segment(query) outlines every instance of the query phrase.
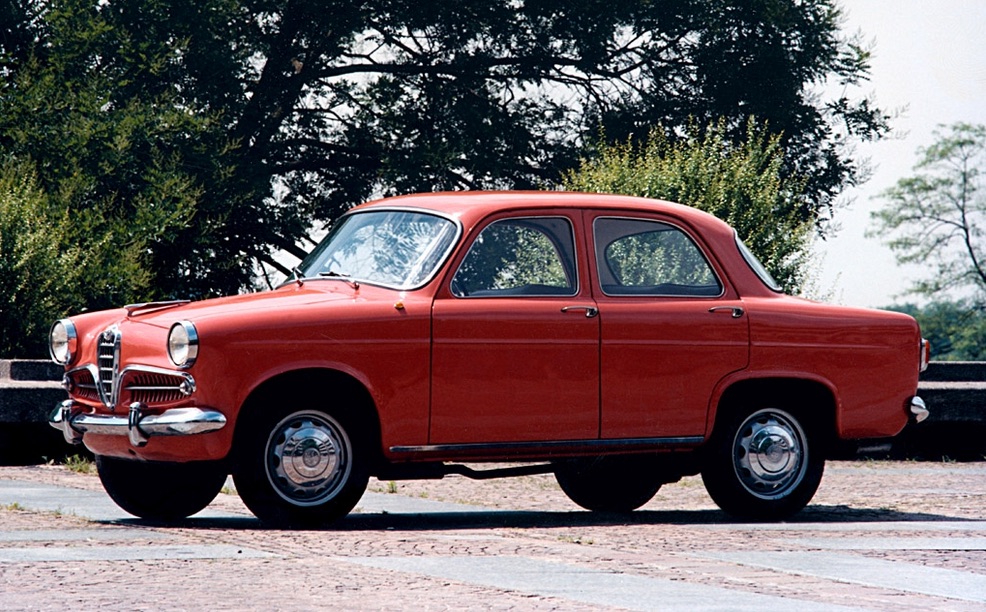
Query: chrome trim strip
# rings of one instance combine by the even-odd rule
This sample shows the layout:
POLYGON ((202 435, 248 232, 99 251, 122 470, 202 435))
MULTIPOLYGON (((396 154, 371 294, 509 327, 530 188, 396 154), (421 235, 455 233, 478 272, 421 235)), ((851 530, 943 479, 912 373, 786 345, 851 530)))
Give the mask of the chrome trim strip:
POLYGON ((134 446, 138 447, 146 445, 148 438, 156 436, 181 436, 203 434, 223 429, 227 422, 225 415, 215 410, 195 407, 179 408, 167 410, 160 414, 145 414, 146 406, 137 402, 131 404, 127 415, 103 415, 86 412, 88 407, 66 400, 59 405, 49 418, 49 425, 62 431, 67 442, 78 445, 82 440, 83 434, 89 433, 103 435, 127 435, 134 446))
POLYGON ((700 239, 696 239, 697 234, 680 220, 676 219, 664 218, 665 213, 658 211, 636 211, 625 215, 613 215, 601 214, 592 220, 592 242, 589 255, 595 262, 597 271, 600 267, 596 225, 599 220, 617 220, 636 221, 666 225, 679 231, 693 244, 703 257, 707 265, 720 286, 720 293, 716 295, 709 295, 663 294, 659 293, 649 294, 624 293, 618 294, 610 294, 605 291, 599 278, 595 280, 601 293, 607 297, 622 298, 645 298, 662 297, 685 298, 700 300, 709 300, 720 299, 726 295, 728 288, 716 268, 720 263, 704 245, 700 239), (657 212, 660 218, 645 215, 657 212))
POLYGON ((154 374, 184 379, 183 382, 174 387, 165 387, 167 388, 134 385, 130 385, 123 387, 129 391, 140 390, 170 390, 175 389, 180 391, 187 396, 195 392, 196 388, 196 384, 192 375, 186 372, 152 366, 140 365, 130 365, 123 369, 119 375, 119 380, 123 381, 128 374, 135 373, 143 373, 154 374))
POLYGON ((181 299, 179 300, 160 301, 150 302, 129 304, 123 307, 126 310, 128 319, 138 310, 153 309, 160 309, 173 307, 190 303, 191 300, 185 299, 181 299))
POLYGON ((111 410, 115 409, 119 396, 118 384, 119 378, 119 370, 122 336, 118 326, 114 325, 100 333, 97 340, 97 362, 91 371, 94 377, 101 401, 111 410))
POLYGON ((678 437, 635 438, 623 439, 581 440, 522 442, 446 444, 411 446, 393 446, 389 448, 391 453, 481 453, 494 452, 527 453, 534 452, 539 455, 549 454, 553 451, 574 450, 593 450, 606 451, 629 450, 644 450, 652 448, 665 448, 671 446, 697 446, 704 442, 703 436, 684 436, 678 437))
POLYGON ((106 399, 99 376, 101 372, 96 364, 86 364, 68 371, 67 376, 71 377, 75 373, 82 370, 87 370, 94 381, 94 386, 80 384, 78 388, 95 388, 101 401, 111 410, 115 410, 122 390, 132 391, 152 391, 157 390, 166 391, 177 390, 186 397, 196 392, 196 383, 194 377, 187 372, 145 365, 131 365, 116 373, 112 383, 112 395, 106 399), (131 385, 123 386, 119 383, 124 381, 127 376, 134 373, 145 373, 183 379, 180 383, 172 387, 166 387, 131 385))

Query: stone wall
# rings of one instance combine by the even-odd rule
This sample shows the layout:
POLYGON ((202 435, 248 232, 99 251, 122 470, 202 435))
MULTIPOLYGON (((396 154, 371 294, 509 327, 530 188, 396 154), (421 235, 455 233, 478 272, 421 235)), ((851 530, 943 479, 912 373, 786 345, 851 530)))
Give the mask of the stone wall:
POLYGON ((61 386, 63 368, 48 361, 18 360, 0 360, 0 464, 32 463, 76 453, 83 450, 66 444, 62 435, 47 424, 47 419, 58 403, 68 398, 61 386))
MULTIPOLYGON (((909 425, 902 434, 889 443, 872 445, 877 454, 890 454, 898 457, 947 458, 963 460, 980 460, 986 455, 986 362, 932 362, 920 379, 919 394, 926 402, 931 412, 925 423, 909 425)), ((47 419, 58 403, 68 397, 60 385, 63 369, 48 361, 0 360, 0 463, 16 461, 35 461, 40 458, 75 453, 82 449, 65 444, 60 433, 47 425, 47 419)))
POLYGON ((986 458, 986 362, 932 362, 922 375, 919 385, 919 394, 926 403, 930 411, 930 417, 923 423, 909 425, 894 443, 895 454, 913 457, 940 458, 945 457, 958 460, 981 460, 986 458))

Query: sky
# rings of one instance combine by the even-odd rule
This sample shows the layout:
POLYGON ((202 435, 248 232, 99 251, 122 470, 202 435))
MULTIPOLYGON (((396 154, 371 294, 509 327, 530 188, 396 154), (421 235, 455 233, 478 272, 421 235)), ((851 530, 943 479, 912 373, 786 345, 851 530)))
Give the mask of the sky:
POLYGON ((878 237, 866 237, 866 230, 874 228, 869 214, 886 203, 877 196, 913 171, 918 149, 934 142, 933 132, 939 125, 960 122, 986 124, 986 0, 842 0, 841 4, 846 14, 845 33, 862 32, 864 40, 873 44, 870 81, 862 86, 860 93, 873 97, 880 108, 901 111, 893 123, 894 135, 877 143, 861 143, 857 148, 858 155, 868 158, 874 172, 868 182, 845 193, 847 207, 837 211, 835 219, 841 228, 837 235, 819 245, 820 266, 815 291, 827 301, 854 306, 878 307, 918 300, 904 292, 923 272, 917 267, 899 268, 891 251, 878 237))

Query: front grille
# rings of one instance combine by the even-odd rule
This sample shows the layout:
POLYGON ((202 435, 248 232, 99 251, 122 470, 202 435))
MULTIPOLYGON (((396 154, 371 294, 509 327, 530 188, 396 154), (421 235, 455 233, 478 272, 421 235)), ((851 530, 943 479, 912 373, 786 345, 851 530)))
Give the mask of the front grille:
POLYGON ((71 387, 77 396, 84 399, 92 401, 101 401, 100 393, 91 371, 87 368, 82 368, 73 371, 68 374, 71 383, 71 387))
POLYGON ((180 400, 188 396, 194 387, 191 377, 184 374, 150 371, 140 368, 128 373, 122 390, 130 396, 130 401, 140 402, 147 405, 170 403, 180 400))
POLYGON ((97 367, 98 379, 96 383, 100 396, 104 404, 111 409, 115 407, 114 386, 116 382, 116 376, 119 370, 119 359, 121 339, 121 335, 118 328, 112 327, 101 333, 98 340, 97 359, 97 367))

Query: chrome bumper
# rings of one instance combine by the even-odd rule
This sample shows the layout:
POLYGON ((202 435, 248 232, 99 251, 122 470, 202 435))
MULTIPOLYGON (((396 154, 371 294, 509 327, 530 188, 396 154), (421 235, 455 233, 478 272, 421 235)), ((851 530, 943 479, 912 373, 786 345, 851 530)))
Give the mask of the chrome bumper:
POLYGON ((159 414, 146 414, 146 406, 138 402, 131 404, 127 415, 105 415, 88 413, 89 408, 75 403, 71 400, 66 400, 57 407, 49 418, 49 424, 62 432, 67 442, 71 444, 78 444, 82 442, 83 434, 90 433, 108 435, 127 435, 133 447, 144 447, 151 436, 180 436, 200 434, 222 429, 226 424, 226 417, 218 411, 198 408, 178 408, 167 410, 159 414))
POLYGON ((930 413, 923 399, 918 396, 914 396, 911 400, 909 410, 913 418, 915 423, 919 423, 927 419, 930 413))

